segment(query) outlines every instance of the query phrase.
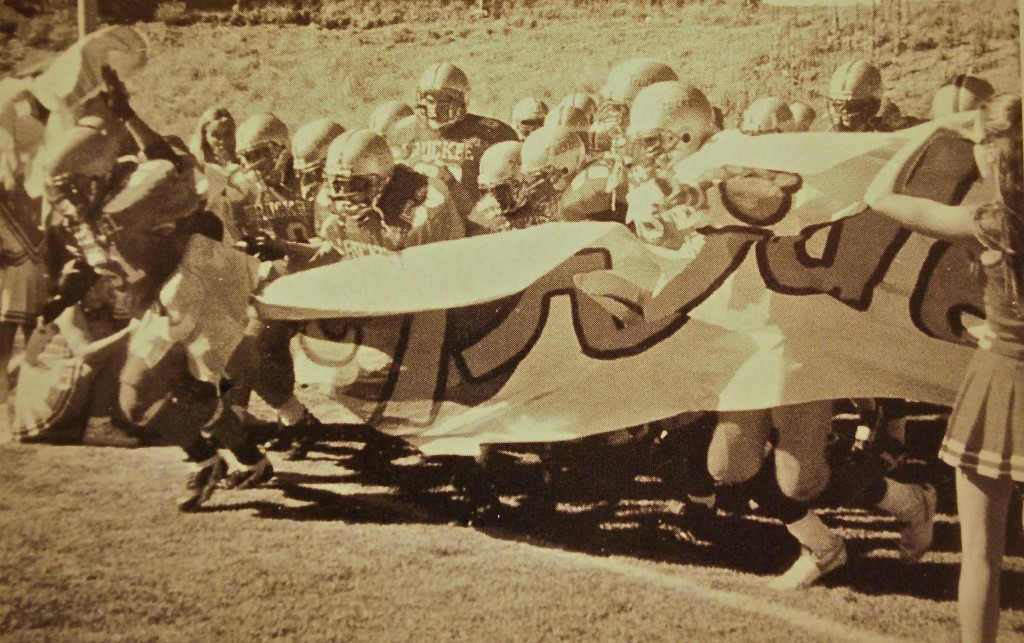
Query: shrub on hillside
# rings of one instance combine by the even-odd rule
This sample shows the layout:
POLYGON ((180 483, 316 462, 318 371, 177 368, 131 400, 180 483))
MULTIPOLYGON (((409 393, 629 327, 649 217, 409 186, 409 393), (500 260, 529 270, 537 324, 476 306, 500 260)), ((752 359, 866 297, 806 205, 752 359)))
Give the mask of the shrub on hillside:
POLYGON ((156 10, 155 17, 157 21, 173 26, 185 26, 194 24, 200 20, 198 13, 190 9, 184 1, 172 1, 170 2, 161 2, 156 10))
POLYGON ((98 0, 98 10, 101 18, 104 22, 111 23, 129 24, 142 21, 152 21, 156 15, 158 8, 159 0, 98 0))
POLYGON ((70 9, 61 9, 48 13, 41 13, 35 17, 27 19, 17 25, 16 37, 27 46, 54 51, 61 51, 74 43, 77 38, 77 18, 70 9))

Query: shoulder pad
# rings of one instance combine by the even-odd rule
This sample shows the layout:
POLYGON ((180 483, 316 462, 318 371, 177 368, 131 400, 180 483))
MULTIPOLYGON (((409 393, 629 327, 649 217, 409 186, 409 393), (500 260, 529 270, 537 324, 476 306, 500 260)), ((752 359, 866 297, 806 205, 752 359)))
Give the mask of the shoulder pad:
POLYGON ((493 143, 509 140, 517 140, 518 137, 514 129, 509 125, 497 119, 470 114, 475 118, 475 126, 478 132, 482 134, 486 134, 488 139, 493 143))
POLYGON ((419 127, 419 120, 416 114, 412 114, 403 118, 394 125, 392 129, 392 137, 400 140, 396 133, 413 132, 419 127))

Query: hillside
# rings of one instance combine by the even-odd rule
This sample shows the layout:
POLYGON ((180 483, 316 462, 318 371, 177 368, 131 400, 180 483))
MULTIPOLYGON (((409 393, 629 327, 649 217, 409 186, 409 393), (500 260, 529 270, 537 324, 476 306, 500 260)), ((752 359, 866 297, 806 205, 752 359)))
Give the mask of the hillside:
MULTIPOLYGON (((412 100, 418 73, 433 60, 448 59, 463 67, 472 81, 471 109, 505 119, 516 100, 529 94, 550 102, 575 89, 597 90, 611 65, 630 57, 647 56, 665 61, 708 94, 733 120, 753 98, 770 94, 809 101, 822 113, 829 76, 839 63, 853 56, 872 60, 881 67, 889 96, 908 114, 926 115, 932 94, 952 74, 971 70, 1004 91, 1020 91, 1020 50, 1018 5, 1012 0, 983 0, 965 14, 964 3, 882 0, 874 12, 867 9, 776 8, 742 9, 740 1, 649 3, 577 1, 570 6, 538 0, 507 3, 502 18, 485 18, 458 3, 422 2, 346 3, 355 13, 343 13, 344 6, 327 3, 321 11, 349 17, 349 22, 322 22, 346 27, 329 29, 315 24, 236 24, 286 22, 290 19, 284 9, 256 9, 232 18, 228 14, 192 12, 179 2, 157 10, 164 22, 139 23, 152 45, 151 65, 129 83, 139 112, 164 132, 187 135, 199 114, 212 103, 226 106, 239 118, 260 110, 273 110, 293 126, 314 118, 333 116, 349 127, 365 122, 374 103, 392 99, 412 100), (197 22, 180 26, 167 23, 197 22)), ((40 49, 55 47, 72 14, 57 12, 50 30, 19 28, 8 39, 8 69, 46 56, 40 49), (22 32, 34 34, 33 47, 22 32)))

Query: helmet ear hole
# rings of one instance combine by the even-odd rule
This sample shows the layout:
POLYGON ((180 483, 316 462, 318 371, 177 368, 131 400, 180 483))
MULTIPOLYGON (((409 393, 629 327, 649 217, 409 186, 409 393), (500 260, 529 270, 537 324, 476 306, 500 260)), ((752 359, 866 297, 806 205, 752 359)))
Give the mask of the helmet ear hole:
POLYGON ((686 132, 684 133, 683 133, 681 137, 681 141, 685 144, 687 144, 691 141, 691 137, 690 133, 686 132))

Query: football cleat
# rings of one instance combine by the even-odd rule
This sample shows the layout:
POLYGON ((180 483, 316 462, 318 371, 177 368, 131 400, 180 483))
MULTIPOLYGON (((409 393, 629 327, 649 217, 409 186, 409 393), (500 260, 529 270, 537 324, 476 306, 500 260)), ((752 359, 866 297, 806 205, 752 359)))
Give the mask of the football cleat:
POLYGON ((274 468, 268 459, 264 459, 252 466, 237 470, 223 478, 220 486, 225 489, 234 490, 250 489, 270 482, 274 476, 274 468))
POLYGON ((219 454, 201 464, 199 468, 190 475, 186 484, 187 493, 177 500, 179 510, 185 512, 195 511, 210 498, 220 482, 224 479, 227 471, 227 463, 219 454))
POLYGON ((841 567, 847 562, 847 553, 845 542, 839 538, 837 547, 831 551, 817 554, 805 547, 802 548, 800 556, 786 572, 772 581, 769 585, 772 589, 779 591, 790 591, 811 586, 824 576, 841 567))

